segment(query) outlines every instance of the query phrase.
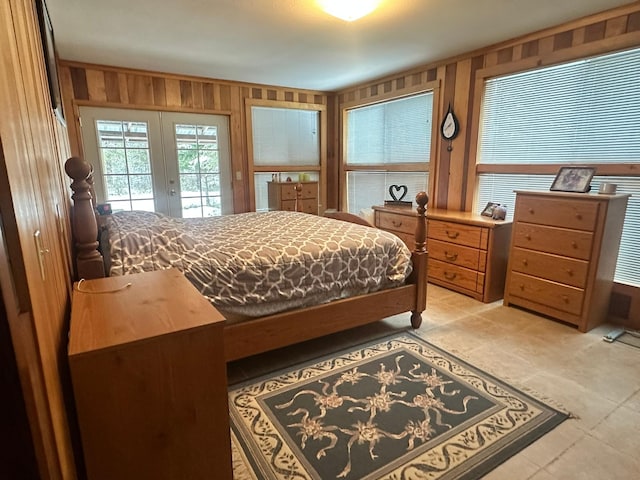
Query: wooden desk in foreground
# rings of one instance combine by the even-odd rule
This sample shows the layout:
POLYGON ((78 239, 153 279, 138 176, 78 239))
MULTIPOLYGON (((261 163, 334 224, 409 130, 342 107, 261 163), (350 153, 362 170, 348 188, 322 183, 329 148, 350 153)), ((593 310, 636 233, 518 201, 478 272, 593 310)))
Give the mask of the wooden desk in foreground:
POLYGON ((68 355, 88 480, 109 479, 228 479, 232 479, 227 394, 226 369, 223 348, 224 318, 176 269, 86 281, 74 290, 68 355))

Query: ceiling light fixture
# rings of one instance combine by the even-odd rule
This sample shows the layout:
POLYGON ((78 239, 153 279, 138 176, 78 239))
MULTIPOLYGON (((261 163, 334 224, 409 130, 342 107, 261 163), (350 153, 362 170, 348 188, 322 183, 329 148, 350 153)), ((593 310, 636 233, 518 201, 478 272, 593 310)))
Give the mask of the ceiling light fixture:
POLYGON ((325 12, 336 17, 349 22, 356 20, 372 12, 378 7, 382 0, 318 0, 318 3, 325 12))

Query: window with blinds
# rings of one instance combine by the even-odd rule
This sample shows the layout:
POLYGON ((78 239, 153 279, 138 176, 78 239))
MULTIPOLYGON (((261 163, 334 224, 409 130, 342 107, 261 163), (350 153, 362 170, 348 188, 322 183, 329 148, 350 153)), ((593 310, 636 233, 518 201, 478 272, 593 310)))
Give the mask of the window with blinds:
POLYGON ((280 165, 320 165, 320 130, 319 123, 320 113, 315 111, 287 108, 260 107, 254 106, 251 110, 252 119, 253 161, 255 166, 280 165))
POLYGON ((254 198, 256 211, 268 211, 268 182, 272 180, 274 173, 284 181, 287 177, 296 182, 304 172, 310 181, 320 181, 322 166, 320 143, 321 111, 307 108, 282 108, 267 106, 251 106, 253 165, 254 171, 253 180, 254 198))
POLYGON ((427 189, 428 181, 428 167, 430 159, 433 106, 433 91, 420 94, 348 110, 346 116, 346 160, 345 165, 347 185, 347 206, 349 212, 358 214, 361 210, 383 204, 385 199, 391 199, 388 192, 390 185, 407 185, 408 193, 404 200, 414 200, 416 193, 427 189))
POLYGON ((616 282, 640 286, 640 272, 635 267, 636 247, 640 242, 640 177, 629 175, 628 163, 640 163, 640 76, 637 69, 640 64, 640 48, 526 72, 490 79, 485 84, 478 147, 478 164, 484 164, 485 173, 478 175, 475 211, 491 201, 507 204, 510 217, 514 208, 515 189, 534 190, 548 190, 556 175, 537 175, 536 166, 543 164, 577 164, 606 165, 608 176, 596 176, 592 181, 592 190, 596 191, 601 182, 618 183, 618 193, 632 193, 628 206, 615 278, 616 282), (522 175, 522 163, 530 166, 530 173, 522 175), (499 170, 491 172, 491 165, 499 165, 499 170), (514 170, 510 172, 509 165, 514 165, 514 170))

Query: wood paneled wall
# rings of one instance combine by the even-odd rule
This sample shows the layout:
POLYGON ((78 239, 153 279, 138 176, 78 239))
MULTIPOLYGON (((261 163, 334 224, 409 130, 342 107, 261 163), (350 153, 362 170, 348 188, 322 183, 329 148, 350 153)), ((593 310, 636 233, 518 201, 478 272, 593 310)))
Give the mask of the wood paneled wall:
POLYGON ((460 123, 461 132, 452 144, 452 152, 447 152, 446 143, 438 135, 435 161, 430 166, 433 185, 430 207, 470 210, 472 206, 475 182, 475 144, 478 126, 472 123, 474 108, 478 109, 482 83, 477 81, 478 75, 491 76, 520 71, 640 45, 640 1, 629 5, 614 9, 462 55, 348 88, 338 92, 338 109, 342 109, 373 103, 418 91, 429 82, 436 80, 440 86, 440 97, 437 102, 438 118, 442 119, 450 102, 460 123))
POLYGON ((272 100, 282 102, 328 105, 328 95, 321 92, 184 76, 62 61, 61 66, 61 79, 66 110, 72 116, 68 122, 71 150, 74 155, 82 155, 82 141, 79 127, 78 106, 95 106, 229 115, 230 119, 231 160, 234 173, 233 182, 234 212, 249 211, 250 200, 248 171, 247 142, 248 137, 245 104, 248 99, 272 100))
POLYGON ((67 411, 70 404, 70 386, 67 371, 66 348, 71 290, 71 275, 69 213, 69 199, 67 184, 63 182, 62 165, 69 153, 66 128, 58 122, 52 110, 36 10, 34 0, 5 0, 0 3, 0 141, 4 159, 0 164, 0 210, 6 250, 11 257, 0 264, 0 287, 6 312, 41 479, 75 479, 76 471, 67 411), (35 241, 35 232, 39 232, 40 244, 35 241))

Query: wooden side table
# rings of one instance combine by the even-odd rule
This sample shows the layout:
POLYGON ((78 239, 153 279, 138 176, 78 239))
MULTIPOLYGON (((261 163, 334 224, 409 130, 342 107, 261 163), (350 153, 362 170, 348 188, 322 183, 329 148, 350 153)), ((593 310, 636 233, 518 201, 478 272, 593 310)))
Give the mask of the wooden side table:
POLYGON ((87 474, 90 480, 161 479, 232 479, 226 371, 223 350, 223 334, 224 318, 188 281, 178 270, 169 269, 139 274, 84 281, 74 290, 68 355, 87 474))

